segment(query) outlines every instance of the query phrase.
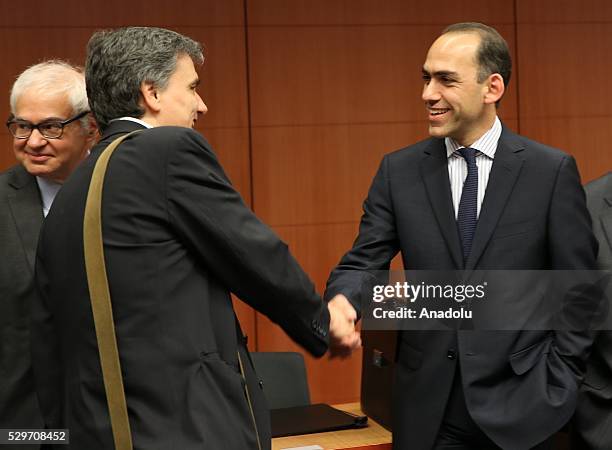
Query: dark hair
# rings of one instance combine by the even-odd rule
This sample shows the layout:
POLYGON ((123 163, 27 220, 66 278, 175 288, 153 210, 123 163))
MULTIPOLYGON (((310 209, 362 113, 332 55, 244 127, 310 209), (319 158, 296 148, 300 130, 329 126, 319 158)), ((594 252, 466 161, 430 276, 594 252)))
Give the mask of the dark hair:
POLYGON ((510 52, 507 43, 501 35, 493 28, 481 23, 471 22, 452 24, 444 30, 442 34, 453 33, 475 33, 479 35, 481 39, 479 47, 476 56, 477 63, 479 67, 478 78, 478 82, 481 83, 490 75, 496 73, 500 74, 507 88, 511 75, 512 62, 510 52))
POLYGON ((90 107, 101 129, 106 128, 111 120, 125 116, 139 118, 143 116, 145 111, 140 104, 140 87, 143 82, 150 82, 160 89, 164 89, 176 68, 177 56, 188 55, 199 66, 204 60, 201 45, 192 39, 170 30, 150 27, 129 27, 95 32, 88 42, 85 71, 86 85, 90 107))

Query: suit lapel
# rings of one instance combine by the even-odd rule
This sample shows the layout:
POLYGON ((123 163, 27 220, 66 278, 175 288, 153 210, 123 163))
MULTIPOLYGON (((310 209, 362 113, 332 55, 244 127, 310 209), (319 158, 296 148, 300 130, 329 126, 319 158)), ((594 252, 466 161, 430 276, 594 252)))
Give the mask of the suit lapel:
POLYGON ((8 195, 8 204, 17 230, 21 240, 21 245, 25 252, 29 268, 33 274, 34 269, 36 248, 38 241, 38 237, 43 220, 42 203, 35 177, 28 174, 20 165, 12 174, 8 184, 14 189, 13 193, 8 195))
POLYGON ((422 178, 424 182, 429 200, 450 253, 457 269, 463 268, 463 259, 454 212, 448 170, 448 166, 444 141, 440 139, 434 139, 431 143, 424 151, 424 156, 421 161, 420 168, 422 178))
POLYGON ((475 268, 495 229, 512 191, 518 178, 523 162, 518 154, 525 148, 518 137, 504 128, 500 137, 481 210, 470 255, 466 263, 466 269, 470 270, 475 268))

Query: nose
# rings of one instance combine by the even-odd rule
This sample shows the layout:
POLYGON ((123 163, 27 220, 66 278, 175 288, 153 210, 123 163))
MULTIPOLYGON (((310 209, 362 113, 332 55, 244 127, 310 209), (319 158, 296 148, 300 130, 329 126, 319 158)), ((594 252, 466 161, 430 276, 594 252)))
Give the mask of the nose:
POLYGON ((208 110, 207 106, 206 105, 198 93, 197 95, 198 103, 198 107, 197 109, 198 113, 202 114, 206 114, 208 110))
POLYGON ((441 97, 438 89, 437 89, 435 81, 431 80, 429 83, 425 83, 423 88, 422 97, 422 101, 429 103, 435 103, 440 100, 441 97))
POLYGON ((38 129, 33 129, 31 134, 26 140, 28 147, 35 149, 35 148, 39 148, 45 146, 48 142, 48 140, 40 133, 38 129))

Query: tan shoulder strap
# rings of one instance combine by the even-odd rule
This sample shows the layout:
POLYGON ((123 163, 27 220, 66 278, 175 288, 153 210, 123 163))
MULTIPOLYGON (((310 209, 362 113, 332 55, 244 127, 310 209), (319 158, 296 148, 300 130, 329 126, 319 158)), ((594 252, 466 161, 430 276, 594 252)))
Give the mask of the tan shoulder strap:
POLYGON ((104 257, 101 220, 101 201, 104 178, 109 159, 114 151, 122 141, 141 130, 137 130, 115 139, 102 153, 96 163, 90 183, 86 204, 83 229, 84 253, 88 284, 102 371, 114 442, 116 450, 132 450, 132 441, 115 332, 110 295, 104 257))

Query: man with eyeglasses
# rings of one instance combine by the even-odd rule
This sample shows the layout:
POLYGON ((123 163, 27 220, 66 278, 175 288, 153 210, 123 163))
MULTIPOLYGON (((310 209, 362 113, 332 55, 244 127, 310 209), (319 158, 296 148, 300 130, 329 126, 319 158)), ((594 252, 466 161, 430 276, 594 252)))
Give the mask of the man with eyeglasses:
MULTIPOLYGON (((53 60, 34 65, 19 75, 12 87, 10 98, 11 115, 5 125, 13 136, 13 151, 19 163, 0 175, 0 306, 0 429, 42 428, 43 424, 34 389, 31 366, 29 328, 29 306, 35 293, 33 282, 35 251, 42 222, 63 182, 87 155, 95 140, 96 127, 89 110, 83 71, 63 61, 53 60)), ((38 448, 38 445, 18 445, 18 449, 38 448)))

